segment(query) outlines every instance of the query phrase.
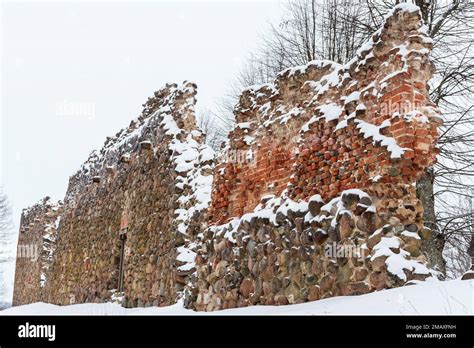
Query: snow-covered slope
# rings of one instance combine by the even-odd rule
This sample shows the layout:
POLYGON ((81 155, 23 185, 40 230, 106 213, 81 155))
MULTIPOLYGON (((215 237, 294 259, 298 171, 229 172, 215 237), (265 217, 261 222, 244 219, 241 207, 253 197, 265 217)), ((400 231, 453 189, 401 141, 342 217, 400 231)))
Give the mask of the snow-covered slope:
POLYGON ((182 302, 166 307, 155 307, 126 309, 117 304, 108 303, 102 304, 82 304, 66 306, 58 306, 50 304, 38 303, 11 308, 0 312, 0 315, 217 315, 325 315, 363 314, 372 315, 419 315, 474 315, 474 280, 453 280, 444 282, 438 281, 420 282, 416 284, 359 296, 331 298, 308 303, 282 306, 257 306, 211 312, 196 312, 183 308, 182 302))

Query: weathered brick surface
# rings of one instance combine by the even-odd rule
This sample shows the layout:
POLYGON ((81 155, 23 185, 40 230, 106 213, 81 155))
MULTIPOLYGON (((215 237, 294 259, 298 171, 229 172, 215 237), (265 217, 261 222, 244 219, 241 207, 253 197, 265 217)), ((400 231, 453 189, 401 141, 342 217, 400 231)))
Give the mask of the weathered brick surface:
POLYGON ((440 120, 434 105, 429 99, 426 84, 432 74, 433 66, 429 59, 431 44, 422 29, 419 14, 400 11, 391 16, 363 50, 353 59, 343 66, 327 61, 316 61, 305 66, 288 69, 280 73, 274 83, 249 88, 243 92, 235 113, 238 125, 230 135, 229 157, 235 153, 249 153, 253 159, 239 163, 232 161, 220 163, 215 173, 211 214, 213 223, 222 223, 233 217, 252 211, 266 194, 280 195, 286 188, 293 199, 306 199, 318 193, 326 200, 335 197, 345 189, 370 187, 374 178, 384 183, 410 183, 416 180, 425 168, 434 162, 437 152, 435 145, 440 120), (377 138, 367 132, 373 129, 377 134, 377 138), (387 148, 390 142, 397 143, 387 148))

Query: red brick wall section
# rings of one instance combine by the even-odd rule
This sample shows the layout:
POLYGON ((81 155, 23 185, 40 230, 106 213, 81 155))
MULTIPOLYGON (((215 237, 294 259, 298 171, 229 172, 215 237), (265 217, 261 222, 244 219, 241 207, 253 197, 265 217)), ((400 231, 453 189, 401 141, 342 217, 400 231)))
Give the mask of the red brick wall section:
POLYGON ((432 45, 423 28, 419 12, 404 11, 399 9, 386 19, 385 25, 377 32, 352 60, 343 66, 327 61, 313 61, 307 65, 282 71, 273 83, 249 88, 243 91, 235 111, 237 125, 230 135, 230 143, 215 172, 212 196, 211 222, 219 224, 253 210, 264 196, 270 194, 278 196, 286 189, 293 200, 306 199, 319 193, 326 201, 351 188, 367 188, 375 181, 383 183, 413 183, 426 167, 434 163, 438 151, 435 146, 438 135, 436 130, 441 121, 436 107, 429 99, 426 85, 433 72, 433 65, 428 58, 432 45))

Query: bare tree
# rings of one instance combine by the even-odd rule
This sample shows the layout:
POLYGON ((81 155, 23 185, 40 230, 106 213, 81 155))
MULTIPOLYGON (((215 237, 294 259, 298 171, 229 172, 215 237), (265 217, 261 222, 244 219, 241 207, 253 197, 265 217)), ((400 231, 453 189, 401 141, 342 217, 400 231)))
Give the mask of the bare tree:
POLYGON ((357 24, 364 13, 364 9, 360 1, 346 0, 302 0, 289 2, 286 6, 281 19, 278 25, 271 25, 267 34, 263 36, 261 49, 251 56, 248 63, 236 80, 245 86, 257 83, 270 82, 278 72, 288 67, 306 64, 313 60, 329 60, 339 63, 343 63, 350 59, 365 40, 367 35, 367 31, 358 30, 357 24))
POLYGON ((2 188, 0 186, 0 309, 8 305, 9 299, 7 299, 8 293, 8 286, 6 283, 6 273, 5 268, 9 262, 10 263, 14 261, 13 255, 11 253, 13 242, 13 230, 12 232, 13 225, 11 217, 12 213, 10 204, 7 197, 3 192, 2 188))
MULTIPOLYGON (((7 197, 3 192, 3 190, 0 186, 0 231, 4 232, 9 231, 12 227, 13 226, 11 217, 12 213, 11 210, 11 206, 7 197)), ((1 235, 0 233, 0 240, 4 240, 8 237, 6 233, 2 233, 1 235)))
POLYGON ((471 265, 471 259, 474 255, 474 188, 471 192, 472 197, 461 197, 459 203, 454 206, 445 214, 440 214, 438 218, 438 222, 446 241, 444 251, 444 255, 447 262, 447 276, 450 278, 456 278, 462 275, 465 271, 469 269, 471 265))
POLYGON ((227 94, 222 100, 218 109, 214 111, 213 116, 219 118, 221 122, 227 126, 226 130, 231 130, 233 122, 233 111, 242 90, 246 87, 271 82, 280 71, 289 67, 306 64, 313 60, 330 60, 340 63, 347 61, 365 40, 367 32, 358 30, 356 25, 360 16, 364 14, 363 7, 360 1, 348 0, 300 0, 298 1, 291 1, 286 5, 281 19, 277 25, 270 25, 269 30, 262 36, 262 43, 257 51, 252 53, 230 86, 227 94))
MULTIPOLYGON (((197 118, 197 124, 198 126, 204 134, 204 142, 217 152, 220 149, 222 145, 227 139, 227 135, 232 128, 233 128, 234 122, 232 111, 228 110, 217 113, 212 111, 208 109, 205 109, 198 113, 197 118)), ((228 106, 228 103, 224 103, 223 105, 228 106)))

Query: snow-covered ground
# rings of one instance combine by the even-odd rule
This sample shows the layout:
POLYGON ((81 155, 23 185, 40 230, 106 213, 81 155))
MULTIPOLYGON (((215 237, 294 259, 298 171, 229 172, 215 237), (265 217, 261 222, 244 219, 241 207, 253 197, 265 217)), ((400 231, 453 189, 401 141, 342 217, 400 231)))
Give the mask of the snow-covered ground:
POLYGON ((43 303, 36 303, 7 309, 0 311, 0 315, 210 315, 322 315, 326 314, 341 315, 350 314, 397 315, 401 314, 416 315, 473 315, 474 301, 474 280, 453 280, 444 282, 436 281, 426 282, 394 289, 386 290, 359 296, 337 297, 301 304, 282 306, 257 306, 219 311, 210 313, 196 312, 183 308, 181 302, 171 306, 159 308, 155 307, 126 309, 117 304, 108 303, 102 304, 81 304, 66 306, 59 306, 43 303))

